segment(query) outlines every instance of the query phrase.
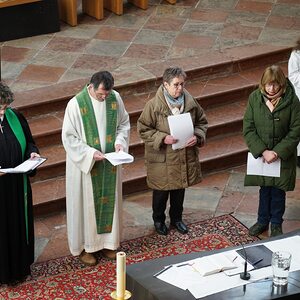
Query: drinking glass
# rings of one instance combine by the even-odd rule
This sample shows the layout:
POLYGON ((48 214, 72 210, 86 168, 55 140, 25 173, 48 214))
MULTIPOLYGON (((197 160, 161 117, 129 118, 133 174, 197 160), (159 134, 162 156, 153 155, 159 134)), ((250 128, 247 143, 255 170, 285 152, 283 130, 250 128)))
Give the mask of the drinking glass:
POLYGON ((287 285, 288 281, 288 276, 290 267, 291 259, 291 255, 289 252, 285 251, 275 251, 277 252, 273 252, 272 257, 273 281, 273 285, 276 286, 282 286, 287 285))

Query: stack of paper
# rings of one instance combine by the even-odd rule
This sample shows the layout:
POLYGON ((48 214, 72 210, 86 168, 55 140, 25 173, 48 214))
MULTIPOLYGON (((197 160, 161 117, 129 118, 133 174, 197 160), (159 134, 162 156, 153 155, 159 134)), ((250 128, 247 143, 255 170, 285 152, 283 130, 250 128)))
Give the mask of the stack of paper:
POLYGON ((126 163, 131 163, 134 161, 134 157, 131 155, 123 151, 118 151, 120 152, 115 152, 107 153, 104 155, 107 160, 113 165, 115 166, 126 163))

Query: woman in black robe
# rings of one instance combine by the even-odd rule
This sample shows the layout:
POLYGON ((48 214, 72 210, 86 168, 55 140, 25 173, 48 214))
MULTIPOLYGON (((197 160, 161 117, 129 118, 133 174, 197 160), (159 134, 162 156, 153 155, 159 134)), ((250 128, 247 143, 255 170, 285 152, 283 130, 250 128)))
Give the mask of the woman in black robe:
MULTIPOLYGON (((30 182, 28 176, 34 174, 8 174, 0 173, 0 284, 13 284, 23 279, 30 274, 30 266, 34 260, 34 235, 33 220, 32 197, 30 182)), ((27 122, 23 115, 14 110, 9 107, 13 100, 13 94, 7 86, 0 82, 0 164, 1 168, 13 168, 20 164, 28 158, 39 157, 38 150, 34 142, 27 122)))

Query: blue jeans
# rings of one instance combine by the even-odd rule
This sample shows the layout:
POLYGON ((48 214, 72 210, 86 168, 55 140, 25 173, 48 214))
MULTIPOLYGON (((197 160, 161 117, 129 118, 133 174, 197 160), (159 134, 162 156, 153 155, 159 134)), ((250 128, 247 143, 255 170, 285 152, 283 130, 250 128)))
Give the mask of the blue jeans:
POLYGON ((268 225, 270 221, 272 225, 273 224, 282 224, 283 220, 283 215, 285 211, 285 203, 286 195, 285 191, 275 187, 263 186, 261 188, 260 186, 259 197, 258 219, 258 223, 268 225))

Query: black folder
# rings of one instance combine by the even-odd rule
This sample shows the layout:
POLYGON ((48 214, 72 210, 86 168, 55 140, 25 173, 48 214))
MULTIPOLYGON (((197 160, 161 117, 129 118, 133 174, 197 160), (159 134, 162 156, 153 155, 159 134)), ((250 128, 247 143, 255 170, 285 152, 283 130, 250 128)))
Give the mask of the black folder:
POLYGON ((272 257, 272 253, 273 253, 270 249, 263 245, 258 245, 256 246, 252 246, 243 248, 236 251, 239 255, 245 259, 247 259, 248 264, 249 263, 256 269, 262 268, 271 265, 272 257))

